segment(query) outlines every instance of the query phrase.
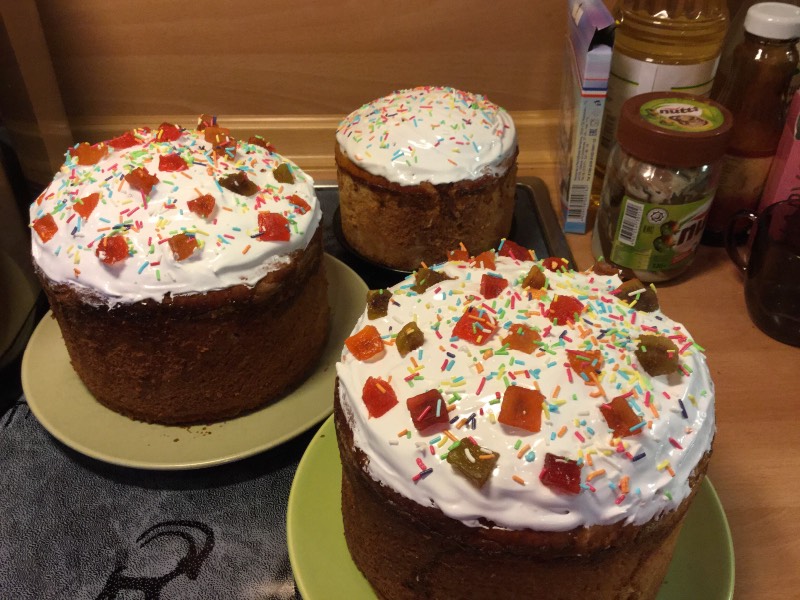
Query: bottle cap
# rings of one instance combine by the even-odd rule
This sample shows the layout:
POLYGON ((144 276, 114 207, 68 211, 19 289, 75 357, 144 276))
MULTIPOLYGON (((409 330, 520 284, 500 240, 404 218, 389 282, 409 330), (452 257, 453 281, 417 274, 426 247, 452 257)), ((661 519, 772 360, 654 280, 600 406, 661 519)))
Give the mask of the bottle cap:
POLYGON ((695 167, 710 163, 720 158, 725 152, 730 135, 733 119, 731 113, 723 106, 709 99, 678 92, 651 92, 630 98, 622 106, 617 133, 617 141, 627 152, 644 161, 671 167, 695 167))
POLYGON ((747 32, 760 37, 777 40, 785 40, 800 38, 800 8, 789 4, 776 2, 765 2, 751 6, 746 13, 744 27, 747 32))

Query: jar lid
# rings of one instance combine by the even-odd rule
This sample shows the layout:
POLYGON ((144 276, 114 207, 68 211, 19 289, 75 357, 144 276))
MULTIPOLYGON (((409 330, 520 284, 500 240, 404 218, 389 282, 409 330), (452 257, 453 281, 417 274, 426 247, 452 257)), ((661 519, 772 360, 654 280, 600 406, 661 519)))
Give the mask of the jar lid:
POLYGON ((715 161, 723 155, 727 146, 733 120, 731 113, 723 106, 709 99, 678 92, 651 92, 630 98, 623 104, 617 132, 617 141, 626 151, 644 161, 673 167, 696 167, 715 161))
POLYGON ((760 37, 776 40, 787 40, 800 37, 800 8, 789 4, 776 2, 765 2, 751 6, 746 13, 744 27, 747 32, 760 37))

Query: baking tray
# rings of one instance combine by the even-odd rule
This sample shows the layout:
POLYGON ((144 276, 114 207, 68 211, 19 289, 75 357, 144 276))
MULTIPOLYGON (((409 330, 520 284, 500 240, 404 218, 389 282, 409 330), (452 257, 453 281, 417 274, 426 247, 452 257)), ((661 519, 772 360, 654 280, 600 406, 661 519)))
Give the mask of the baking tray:
MULTIPOLYGON (((550 201, 548 189, 541 179, 535 177, 519 178, 516 187, 514 214, 510 239, 535 252, 537 257, 556 256, 566 258, 573 269, 575 262, 550 201)), ((349 249, 337 233, 337 221, 339 200, 337 186, 333 184, 316 185, 317 195, 323 211, 324 243, 326 252, 341 260, 357 272, 372 290, 390 286, 402 280, 407 276, 406 272, 381 267, 360 257, 349 249)))

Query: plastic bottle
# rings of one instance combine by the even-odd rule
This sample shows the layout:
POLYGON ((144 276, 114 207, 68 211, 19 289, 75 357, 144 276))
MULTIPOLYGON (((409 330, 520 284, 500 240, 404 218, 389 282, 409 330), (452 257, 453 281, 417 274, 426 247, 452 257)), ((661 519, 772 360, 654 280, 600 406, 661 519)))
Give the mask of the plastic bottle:
POLYGON ((732 68, 715 99, 731 111, 734 121, 730 142, 724 160, 720 184, 710 212, 703 239, 705 244, 722 245, 729 221, 738 210, 756 210, 782 131, 791 81, 798 64, 797 42, 800 37, 800 8, 784 3, 766 2, 754 5, 748 10, 744 25, 745 31, 744 39, 736 48, 733 55, 732 68))
POLYGON ((710 93, 728 23, 727 1, 723 0, 620 0, 616 8, 615 17, 617 23, 610 76, 592 197, 597 204, 609 153, 614 144, 619 114, 623 103, 630 97, 652 91, 675 91, 705 96, 710 93))

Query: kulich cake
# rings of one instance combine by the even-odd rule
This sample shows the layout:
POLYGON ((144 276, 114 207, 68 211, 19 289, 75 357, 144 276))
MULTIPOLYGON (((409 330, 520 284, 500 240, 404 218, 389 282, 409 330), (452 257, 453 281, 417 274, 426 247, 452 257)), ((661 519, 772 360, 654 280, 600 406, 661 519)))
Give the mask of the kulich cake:
POLYGON ((345 537, 354 561, 381 598, 546 598, 654 599, 667 570, 684 516, 705 474, 715 432, 714 389, 702 351, 683 326, 662 314, 655 291, 635 282, 622 283, 616 275, 569 271, 560 259, 531 260, 532 254, 509 245, 496 257, 491 253, 422 270, 390 289, 370 292, 367 308, 347 340, 337 371, 335 421, 342 464, 342 503, 345 537))
POLYGON ((236 140, 211 117, 202 116, 196 131, 165 123, 156 129, 139 128, 98 145, 80 144, 68 151, 64 165, 31 207, 33 261, 64 338, 73 367, 92 395, 105 406, 138 420, 167 424, 211 422, 229 418, 272 402, 302 381, 314 366, 327 340, 329 312, 322 259, 321 214, 311 178, 260 138, 236 140))
POLYGON ((408 271, 415 269, 423 262, 433 264, 445 260, 447 251, 462 243, 476 253, 496 246, 500 239, 509 235, 512 223, 516 178, 517 139, 514 124, 507 112, 483 96, 444 87, 419 87, 399 91, 364 105, 345 118, 337 129, 336 158, 342 232, 348 244, 360 255, 383 266, 408 271))

